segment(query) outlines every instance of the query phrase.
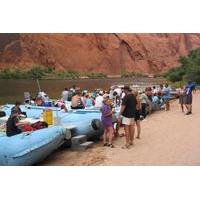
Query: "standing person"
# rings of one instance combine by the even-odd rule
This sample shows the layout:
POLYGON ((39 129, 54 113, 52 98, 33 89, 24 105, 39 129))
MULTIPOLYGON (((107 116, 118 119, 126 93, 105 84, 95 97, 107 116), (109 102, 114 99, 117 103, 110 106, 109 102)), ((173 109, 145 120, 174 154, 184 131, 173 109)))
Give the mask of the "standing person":
POLYGON ((69 93, 68 88, 65 88, 62 93, 61 95, 63 100, 63 101, 67 101, 68 99, 68 95, 69 93))
POLYGON ((93 106, 93 102, 90 95, 89 94, 86 94, 85 98, 86 96, 85 103, 85 107, 92 107, 93 106))
POLYGON ((103 103, 103 93, 104 95, 103 91, 99 91, 95 100, 95 107, 100 108, 102 107, 103 103))
POLYGON ((129 87, 130 86, 126 86, 123 88, 126 95, 125 96, 123 99, 120 111, 118 118, 118 122, 120 123, 122 119, 122 124, 125 125, 125 134, 126 142, 124 146, 121 148, 129 148, 130 145, 133 145, 134 135, 135 116, 136 108, 136 99, 134 95, 132 93, 129 87))
POLYGON ((183 113, 184 111, 184 107, 186 98, 185 87, 184 85, 183 87, 182 87, 178 90, 179 98, 179 104, 181 105, 181 109, 183 113))
POLYGON ((187 110, 186 116, 187 115, 193 114, 192 113, 192 91, 194 87, 194 84, 190 81, 188 81, 188 83, 185 88, 186 97, 185 102, 187 110))
POLYGON ((168 111, 170 110, 170 101, 169 103, 170 99, 170 89, 167 83, 166 82, 165 86, 162 91, 163 93, 163 98, 165 105, 165 110, 168 111))
POLYGON ((103 97, 104 101, 103 99, 103 104, 101 110, 102 113, 101 120, 104 127, 104 137, 103 135, 104 142, 104 146, 108 146, 112 148, 115 146, 112 144, 113 136, 113 128, 112 117, 113 111, 112 111, 110 106, 109 103, 109 96, 108 94, 104 94, 103 97), (108 139, 108 144, 107 141, 107 137, 108 139))
POLYGON ((146 117, 146 109, 149 101, 147 96, 144 91, 143 91, 141 95, 140 94, 141 108, 141 114, 144 120, 146 117))
POLYGON ((135 121, 137 129, 137 134, 136 138, 139 139, 140 139, 141 128, 140 121, 140 117, 141 103, 140 98, 138 92, 139 91, 134 91, 134 94, 136 98, 136 108, 135 117, 135 121))

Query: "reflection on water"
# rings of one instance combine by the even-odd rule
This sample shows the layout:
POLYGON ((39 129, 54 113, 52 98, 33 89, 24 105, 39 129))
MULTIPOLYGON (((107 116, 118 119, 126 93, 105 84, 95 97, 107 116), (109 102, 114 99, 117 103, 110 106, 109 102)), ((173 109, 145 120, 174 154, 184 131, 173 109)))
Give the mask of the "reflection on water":
MULTIPOLYGON (((74 84, 82 89, 86 89, 91 90, 98 88, 107 89, 113 84, 123 84, 128 83, 133 84, 148 83, 146 84, 158 83, 164 80, 151 79, 147 78, 129 79, 125 78, 127 79, 91 79, 69 80, 41 80, 40 83, 41 89, 46 92, 49 96, 51 98, 60 98, 61 93, 64 88, 66 87, 71 88, 74 84)), ((38 91, 38 87, 36 81, 32 80, 0 80, 0 105, 7 103, 13 103, 17 100, 19 100, 23 102, 24 98, 24 92, 30 92, 31 96, 35 96, 35 95, 38 91)))

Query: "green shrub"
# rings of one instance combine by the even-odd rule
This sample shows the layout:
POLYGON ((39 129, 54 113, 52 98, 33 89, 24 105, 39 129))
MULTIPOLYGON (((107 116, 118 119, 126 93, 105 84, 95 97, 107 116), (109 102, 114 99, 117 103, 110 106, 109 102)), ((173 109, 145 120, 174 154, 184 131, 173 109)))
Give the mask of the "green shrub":
POLYGON ((86 73, 85 75, 92 79, 101 78, 106 78, 106 75, 102 73, 96 73, 92 72, 90 73, 86 73))
POLYGON ((34 67, 27 71, 27 77, 33 79, 41 79, 45 74, 44 68, 43 70, 41 67, 35 66, 34 67))
POLYGON ((7 68, 9 69, 4 69, 0 71, 0 78, 5 79, 22 79, 26 77, 26 74, 22 71, 18 69, 11 69, 7 68))
POLYGON ((186 73, 184 68, 182 67, 176 67, 178 68, 173 68, 168 71, 165 76, 169 81, 174 82, 180 81, 184 78, 183 77, 185 74, 186 73))
POLYGON ((200 66, 193 66, 193 68, 192 66, 188 72, 187 71, 186 78, 187 80, 191 80, 197 82, 199 85, 200 83, 200 66))
POLYGON ((122 78, 127 78, 140 77, 147 77, 147 75, 142 73, 136 72, 131 72, 123 71, 121 75, 122 78))
POLYGON ((194 50, 191 50, 186 58, 186 56, 184 56, 180 57, 179 62, 180 62, 180 66, 176 68, 170 69, 165 75, 165 77, 169 80, 173 82, 177 82, 186 81, 190 80, 195 81, 199 84, 200 84, 200 48, 194 50))
POLYGON ((49 66, 45 68, 44 71, 45 73, 52 74, 55 70, 55 68, 51 66, 49 66))

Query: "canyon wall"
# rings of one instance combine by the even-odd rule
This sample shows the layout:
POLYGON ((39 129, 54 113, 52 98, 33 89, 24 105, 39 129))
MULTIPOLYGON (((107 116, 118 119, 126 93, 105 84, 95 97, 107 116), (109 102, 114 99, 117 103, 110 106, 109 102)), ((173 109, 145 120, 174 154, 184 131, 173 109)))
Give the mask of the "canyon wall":
POLYGON ((0 68, 11 67, 24 69, 29 68, 35 65, 52 66, 59 70, 65 69, 86 72, 102 72, 108 74, 120 74, 125 71, 130 71, 149 74, 156 74, 167 71, 170 68, 177 66, 179 57, 188 54, 189 50, 200 47, 200 34, 163 34, 150 33, 152 34, 130 33, 90 34, 57 34, 53 33, 49 34, 10 34, 0 33, 0 68))

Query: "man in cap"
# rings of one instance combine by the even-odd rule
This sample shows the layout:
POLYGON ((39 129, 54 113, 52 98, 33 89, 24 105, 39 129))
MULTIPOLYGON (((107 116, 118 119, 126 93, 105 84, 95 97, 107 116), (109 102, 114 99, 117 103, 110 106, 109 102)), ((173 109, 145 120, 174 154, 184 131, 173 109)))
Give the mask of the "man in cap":
POLYGON ((125 86, 123 89, 125 93, 125 97, 123 99, 119 115, 118 120, 119 124, 121 121, 124 126, 125 124, 125 137, 126 141, 125 146, 121 147, 124 148, 129 148, 130 145, 133 145, 134 135, 135 116, 136 108, 136 97, 132 93, 130 88, 128 87, 130 86, 125 86))

